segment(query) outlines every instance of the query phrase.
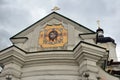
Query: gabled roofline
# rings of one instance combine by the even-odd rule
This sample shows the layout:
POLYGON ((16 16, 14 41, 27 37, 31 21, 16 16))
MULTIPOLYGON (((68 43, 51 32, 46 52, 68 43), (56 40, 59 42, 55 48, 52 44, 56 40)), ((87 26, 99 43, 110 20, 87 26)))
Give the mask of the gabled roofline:
POLYGON ((86 35, 97 34, 95 32, 93 33, 85 33, 79 34, 79 36, 82 35, 86 35))
POLYGON ((74 23, 90 31, 93 33, 94 33, 96 32, 84 26, 73 20, 60 14, 55 12, 57 14, 61 16, 74 23))
POLYGON ((0 50, 0 53, 4 51, 13 47, 13 46, 14 45, 10 46, 4 49, 0 50))
POLYGON ((31 27, 44 19, 54 13, 51 13, 49 14, 43 18, 34 23, 21 31, 15 35, 10 38, 11 39, 12 39, 16 36, 25 31, 31 27))
POLYGON ((28 39, 28 37, 18 37, 14 38, 10 38, 10 40, 13 39, 28 39))
POLYGON ((92 32, 93 33, 95 33, 93 30, 89 29, 86 27, 72 20, 71 19, 64 16, 56 12, 53 12, 49 14, 36 22, 23 30, 18 33, 10 38, 11 39, 12 39, 16 36, 25 31, 31 27, 44 19, 53 14, 56 14, 72 22, 88 30, 92 32))

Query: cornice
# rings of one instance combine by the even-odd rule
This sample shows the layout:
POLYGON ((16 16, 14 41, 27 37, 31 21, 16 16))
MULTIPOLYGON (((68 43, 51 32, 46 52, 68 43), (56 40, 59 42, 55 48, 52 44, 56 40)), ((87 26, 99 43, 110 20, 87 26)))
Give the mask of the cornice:
POLYGON ((55 60, 62 61, 63 59, 63 62, 67 60, 69 61, 73 60, 74 61, 75 59, 78 60, 82 59, 84 56, 91 58, 92 60, 93 58, 97 60, 102 57, 104 56, 104 53, 105 55, 107 51, 106 48, 101 47, 94 44, 89 43, 82 41, 80 41, 76 47, 72 50, 68 51, 69 50, 58 50, 52 51, 54 50, 48 51, 29 52, 31 53, 28 52, 28 53, 22 50, 16 46, 14 46, 14 45, 0 52, 1 53, 0 56, 0 63, 7 62, 6 60, 8 60, 8 61, 12 59, 12 60, 16 60, 17 62, 17 59, 19 63, 24 64, 22 63, 28 64, 33 63, 31 64, 38 63, 43 63, 45 60, 47 64, 48 63, 53 60, 54 62, 55 60))
POLYGON ((20 65, 18 66, 22 66, 24 63, 24 61, 13 55, 12 55, 10 56, 9 56, 5 58, 0 60, 0 64, 1 63, 4 65, 11 63, 14 63, 20 65))
POLYGON ((55 76, 59 75, 63 75, 66 76, 64 75, 69 76, 79 76, 79 73, 76 68, 76 70, 67 70, 63 69, 57 70, 53 69, 55 70, 51 69, 53 70, 49 69, 51 70, 38 70, 26 72, 23 73, 22 77, 26 77, 35 76, 45 75, 43 76, 55 75, 53 76, 57 75, 55 76))
POLYGON ((108 54, 106 49, 93 44, 92 44, 85 42, 81 41, 83 42, 79 43, 79 44, 74 51, 74 56, 76 60, 80 63, 83 59, 89 59, 98 61, 99 60, 103 57, 105 57, 103 56, 108 54))

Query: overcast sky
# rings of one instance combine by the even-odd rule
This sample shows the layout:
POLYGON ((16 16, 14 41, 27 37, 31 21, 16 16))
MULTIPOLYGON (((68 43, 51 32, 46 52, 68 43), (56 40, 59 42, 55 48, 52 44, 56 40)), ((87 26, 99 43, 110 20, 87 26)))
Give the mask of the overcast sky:
POLYGON ((0 0, 0 49, 6 48, 6 47, 11 45, 9 38, 13 36, 14 35, 40 19, 51 13, 51 9, 55 6, 57 6, 61 8, 61 10, 57 12, 59 13, 89 28, 95 31, 96 31, 97 27, 97 25, 96 21, 99 20, 101 21, 101 28, 103 28, 105 33, 104 32, 105 36, 109 36, 116 40, 117 46, 117 52, 119 60, 120 60, 120 21, 120 0, 0 0))

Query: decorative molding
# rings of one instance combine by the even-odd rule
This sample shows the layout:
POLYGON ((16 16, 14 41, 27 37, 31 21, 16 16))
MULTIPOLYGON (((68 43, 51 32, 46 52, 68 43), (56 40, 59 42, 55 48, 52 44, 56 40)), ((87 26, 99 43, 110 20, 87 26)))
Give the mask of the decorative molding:
POLYGON ((64 70, 39 70, 26 72, 23 73, 22 76, 23 77, 38 76, 42 76, 45 75, 43 76, 56 75, 65 75, 68 76, 66 75, 71 76, 79 76, 79 73, 76 68, 76 72, 75 70, 66 70, 62 69, 64 70))
POLYGON ((11 42, 14 44, 21 43, 25 43, 28 39, 28 37, 18 37, 14 38, 10 38, 11 42))

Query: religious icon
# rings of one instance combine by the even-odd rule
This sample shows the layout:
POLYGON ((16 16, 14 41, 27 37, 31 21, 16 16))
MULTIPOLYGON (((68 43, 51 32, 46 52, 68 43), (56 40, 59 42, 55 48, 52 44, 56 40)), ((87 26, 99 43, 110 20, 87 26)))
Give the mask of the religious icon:
POLYGON ((54 47, 58 47, 65 46, 63 45, 67 43, 67 31, 63 26, 62 24, 54 24, 52 25, 46 25, 43 31, 40 32, 39 43, 41 47, 46 48, 54 47))

